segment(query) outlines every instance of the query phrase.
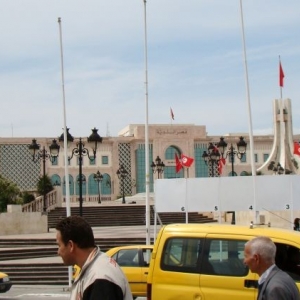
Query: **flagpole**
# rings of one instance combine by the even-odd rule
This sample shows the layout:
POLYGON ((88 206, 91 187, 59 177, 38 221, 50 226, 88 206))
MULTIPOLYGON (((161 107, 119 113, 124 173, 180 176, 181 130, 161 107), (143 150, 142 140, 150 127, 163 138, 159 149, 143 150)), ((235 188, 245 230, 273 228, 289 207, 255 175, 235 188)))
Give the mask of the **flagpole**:
POLYGON ((253 206, 255 222, 257 223, 258 219, 259 212, 257 211, 256 210, 256 183, 255 185, 256 179, 256 173, 254 161, 254 146, 253 137, 252 120, 251 111, 250 94, 249 83, 248 74, 247 57, 246 50, 245 35, 244 28, 243 11, 242 0, 240 0, 240 12, 241 18, 242 40, 243 44, 244 66, 245 73, 246 91, 247 102, 248 114, 248 120, 249 132, 250 148, 251 168, 253 179, 253 185, 254 193, 253 206))
MULTIPOLYGON (((67 137, 66 116, 66 108, 65 99, 64 78, 64 69, 63 56, 62 35, 61 23, 61 19, 59 16, 58 20, 59 28, 60 43, 61 65, 62 87, 63 105, 63 109, 64 131, 64 157, 65 173, 65 177, 66 199, 66 215, 69 216, 71 215, 70 202, 70 193, 69 178, 68 165, 67 144, 67 137)), ((72 266, 68 266, 68 280, 69 288, 71 287, 72 283, 72 275, 73 273, 72 266)), ((63 184, 63 182, 60 183, 63 184)))
POLYGON ((59 27, 60 41, 61 64, 62 87, 63 105, 63 110, 64 130, 64 153, 65 173, 65 179, 66 185, 65 183, 66 189, 66 206, 67 212, 66 210, 66 215, 69 216, 71 215, 70 204, 70 195, 69 178, 68 165, 67 144, 67 137, 66 116, 66 105, 65 98, 64 77, 64 71, 63 54, 62 35, 61 22, 61 18, 58 18, 59 27))
POLYGON ((145 68, 145 185, 146 199, 145 204, 146 208, 145 209, 146 231, 146 244, 150 246, 150 203, 149 199, 150 187, 150 177, 149 172, 150 168, 149 157, 149 143, 148 120, 148 64, 147 41, 147 21, 146 4, 146 0, 144 0, 144 46, 145 68))

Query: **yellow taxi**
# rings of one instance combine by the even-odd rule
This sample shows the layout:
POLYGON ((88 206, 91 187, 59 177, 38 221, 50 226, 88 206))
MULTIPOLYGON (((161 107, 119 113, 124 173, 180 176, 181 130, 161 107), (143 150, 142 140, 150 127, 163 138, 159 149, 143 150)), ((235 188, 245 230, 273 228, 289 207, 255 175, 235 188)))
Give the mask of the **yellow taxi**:
POLYGON ((107 255, 111 257, 119 264, 128 280, 131 290, 132 294, 134 298, 139 297, 146 297, 147 285, 147 279, 149 264, 153 247, 154 246, 148 245, 132 245, 126 246, 116 247, 111 249, 106 252, 107 255))
POLYGON ((12 285, 12 283, 8 275, 4 273, 0 272, 0 293, 3 293, 9 291, 12 285))
POLYGON ((147 300, 163 299, 167 300, 182 299, 229 300, 252 300, 257 298, 258 275, 251 272, 244 264, 244 246, 247 241, 257 236, 267 236, 271 238, 277 247, 275 260, 277 266, 290 275, 295 280, 296 284, 300 289, 300 232, 288 230, 258 226, 245 226, 214 224, 171 224, 161 228, 154 245, 151 258, 147 280, 147 300), (297 255, 290 254, 295 252, 297 255))

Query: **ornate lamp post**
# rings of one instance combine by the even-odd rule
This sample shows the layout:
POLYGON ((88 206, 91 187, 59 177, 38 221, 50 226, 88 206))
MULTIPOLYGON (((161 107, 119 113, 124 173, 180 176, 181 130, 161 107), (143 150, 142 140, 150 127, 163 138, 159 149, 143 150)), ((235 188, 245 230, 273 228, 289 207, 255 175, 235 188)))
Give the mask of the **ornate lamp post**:
MULTIPOLYGON (((73 157, 74 155, 78 157, 79 169, 79 194, 80 212, 80 216, 82 216, 82 209, 83 201, 82 192, 83 178, 82 169, 83 157, 87 155, 90 161, 94 161, 96 158, 97 144, 102 142, 102 138, 98 133, 98 129, 94 128, 93 130, 92 128, 92 133, 87 139, 88 144, 89 144, 92 149, 93 156, 90 156, 90 151, 86 148, 85 147, 85 143, 83 142, 81 137, 80 136, 78 143, 77 141, 76 147, 72 149, 72 152, 71 157, 68 158, 69 162, 73 157)), ((69 127, 67 130, 67 139, 70 143, 74 140, 73 136, 69 133, 69 127)), ((59 139, 60 142, 63 142, 64 138, 64 134, 62 134, 59 139)))
POLYGON ((103 175, 101 174, 99 170, 98 169, 97 173, 94 174, 94 179, 98 184, 98 195, 99 195, 98 199, 98 203, 101 204, 101 191, 100 186, 103 179, 103 175))
POLYGON ((221 137, 219 142, 217 145, 219 151, 222 157, 226 159, 228 157, 230 157, 231 165, 232 169, 231 174, 232 176, 236 176, 234 170, 234 156, 241 160, 245 154, 246 152, 247 144, 244 140, 244 137, 241 136, 238 143, 237 144, 237 150, 234 148, 232 144, 231 145, 228 150, 226 150, 227 146, 227 144, 224 139, 225 138, 221 137))
MULTIPOLYGON (((241 136, 238 143, 237 144, 237 150, 233 147, 232 142, 228 150, 226 150, 227 144, 224 140, 222 136, 217 146, 221 154, 222 158, 225 158, 230 157, 231 165, 231 176, 236 176, 236 174, 234 170, 234 156, 241 160, 245 154, 246 153, 247 143, 245 142, 243 137, 241 136)), ((235 218, 235 211, 231 211, 228 213, 232 213, 232 220, 231 224, 235 224, 236 223, 235 218)))
POLYGON ((158 180, 160 177, 160 173, 161 175, 164 171, 164 168, 165 166, 163 162, 162 161, 158 155, 156 159, 155 158, 155 162, 156 163, 152 162, 151 166, 153 174, 156 172, 157 172, 158 176, 158 180))
POLYGON ((28 146, 32 156, 33 161, 36 162, 40 160, 44 161, 43 162, 43 211, 45 214, 47 210, 46 195, 46 184, 45 179, 46 175, 45 170, 45 164, 47 159, 51 160, 53 162, 58 158, 59 152, 60 147, 55 139, 53 140, 51 145, 49 146, 50 152, 49 154, 45 149, 45 146, 42 147, 44 148, 40 150, 40 145, 38 144, 37 143, 36 139, 33 139, 31 144, 28 146))
POLYGON ((127 171, 122 164, 121 164, 119 168, 116 173, 118 177, 121 182, 122 192, 122 204, 123 204, 127 203, 125 201, 125 196, 124 183, 124 179, 128 176, 128 172, 127 171))
POLYGON ((214 143, 209 143, 208 151, 207 152, 205 151, 203 152, 202 157, 206 165, 208 165, 209 171, 209 177, 217 177, 219 176, 219 172, 216 172, 216 167, 217 167, 220 160, 220 155, 219 151, 217 147, 212 144, 214 143))

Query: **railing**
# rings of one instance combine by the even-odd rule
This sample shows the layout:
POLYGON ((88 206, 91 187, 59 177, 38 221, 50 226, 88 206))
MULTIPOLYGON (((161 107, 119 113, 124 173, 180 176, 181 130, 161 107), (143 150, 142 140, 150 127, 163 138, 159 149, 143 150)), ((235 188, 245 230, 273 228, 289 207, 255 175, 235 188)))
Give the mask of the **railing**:
MULTIPOLYGON (((83 202, 93 202, 97 203, 99 199, 99 196, 95 195, 96 196, 83 196, 83 202)), ((75 203, 79 202, 79 197, 76 195, 72 195, 74 196, 70 196, 70 201, 71 203, 75 203)), ((101 196, 101 201, 111 201, 111 196, 101 196)), ((66 203, 66 198, 64 195, 63 199, 63 203, 66 203)))
MULTIPOLYGON (((43 196, 39 196, 33 201, 22 206, 22 211, 25 212, 42 212, 43 210, 44 205, 43 196)), ((46 195, 46 203, 47 211, 49 211, 57 207, 57 192, 54 190, 52 191, 46 195)))
MULTIPOLYGON (((22 211, 25 212, 42 212, 43 210, 44 203, 43 202, 43 196, 38 196, 35 200, 22 206, 22 211)), ((46 195, 46 203, 47 211, 50 211, 54 209, 59 206, 57 197, 58 197, 57 191, 55 190, 52 191, 46 195)), ((93 202, 97 203, 100 196, 96 195, 92 195, 94 196, 89 196, 83 197, 83 202, 93 202)), ((72 195, 74 196, 70 196, 70 202, 73 203, 78 203, 80 198, 76 195, 72 195)), ((108 196, 101 196, 101 201, 111 201, 111 197, 110 195, 108 196)), ((67 202, 66 201, 66 197, 64 195, 63 197, 63 203, 67 202)))

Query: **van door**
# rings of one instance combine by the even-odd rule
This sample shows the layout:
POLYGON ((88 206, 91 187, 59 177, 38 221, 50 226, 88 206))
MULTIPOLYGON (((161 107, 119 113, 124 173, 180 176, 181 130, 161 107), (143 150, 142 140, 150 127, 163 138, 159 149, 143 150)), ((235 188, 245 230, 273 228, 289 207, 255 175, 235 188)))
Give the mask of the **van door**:
POLYGON ((152 290, 152 299, 175 300, 180 300, 184 299, 186 300, 203 299, 199 285, 199 280, 200 278, 198 265, 203 245, 204 238, 194 237, 171 237, 165 240, 163 247, 164 248, 157 252, 162 254, 157 256, 154 262, 151 281, 153 287, 152 290))
POLYGON ((200 287, 205 299, 214 300, 241 300, 252 300, 256 299, 257 284, 258 276, 250 272, 243 262, 244 256, 244 246, 247 240, 239 239, 235 236, 223 236, 219 238, 214 235, 208 235, 205 241, 204 249, 200 266, 200 287))

